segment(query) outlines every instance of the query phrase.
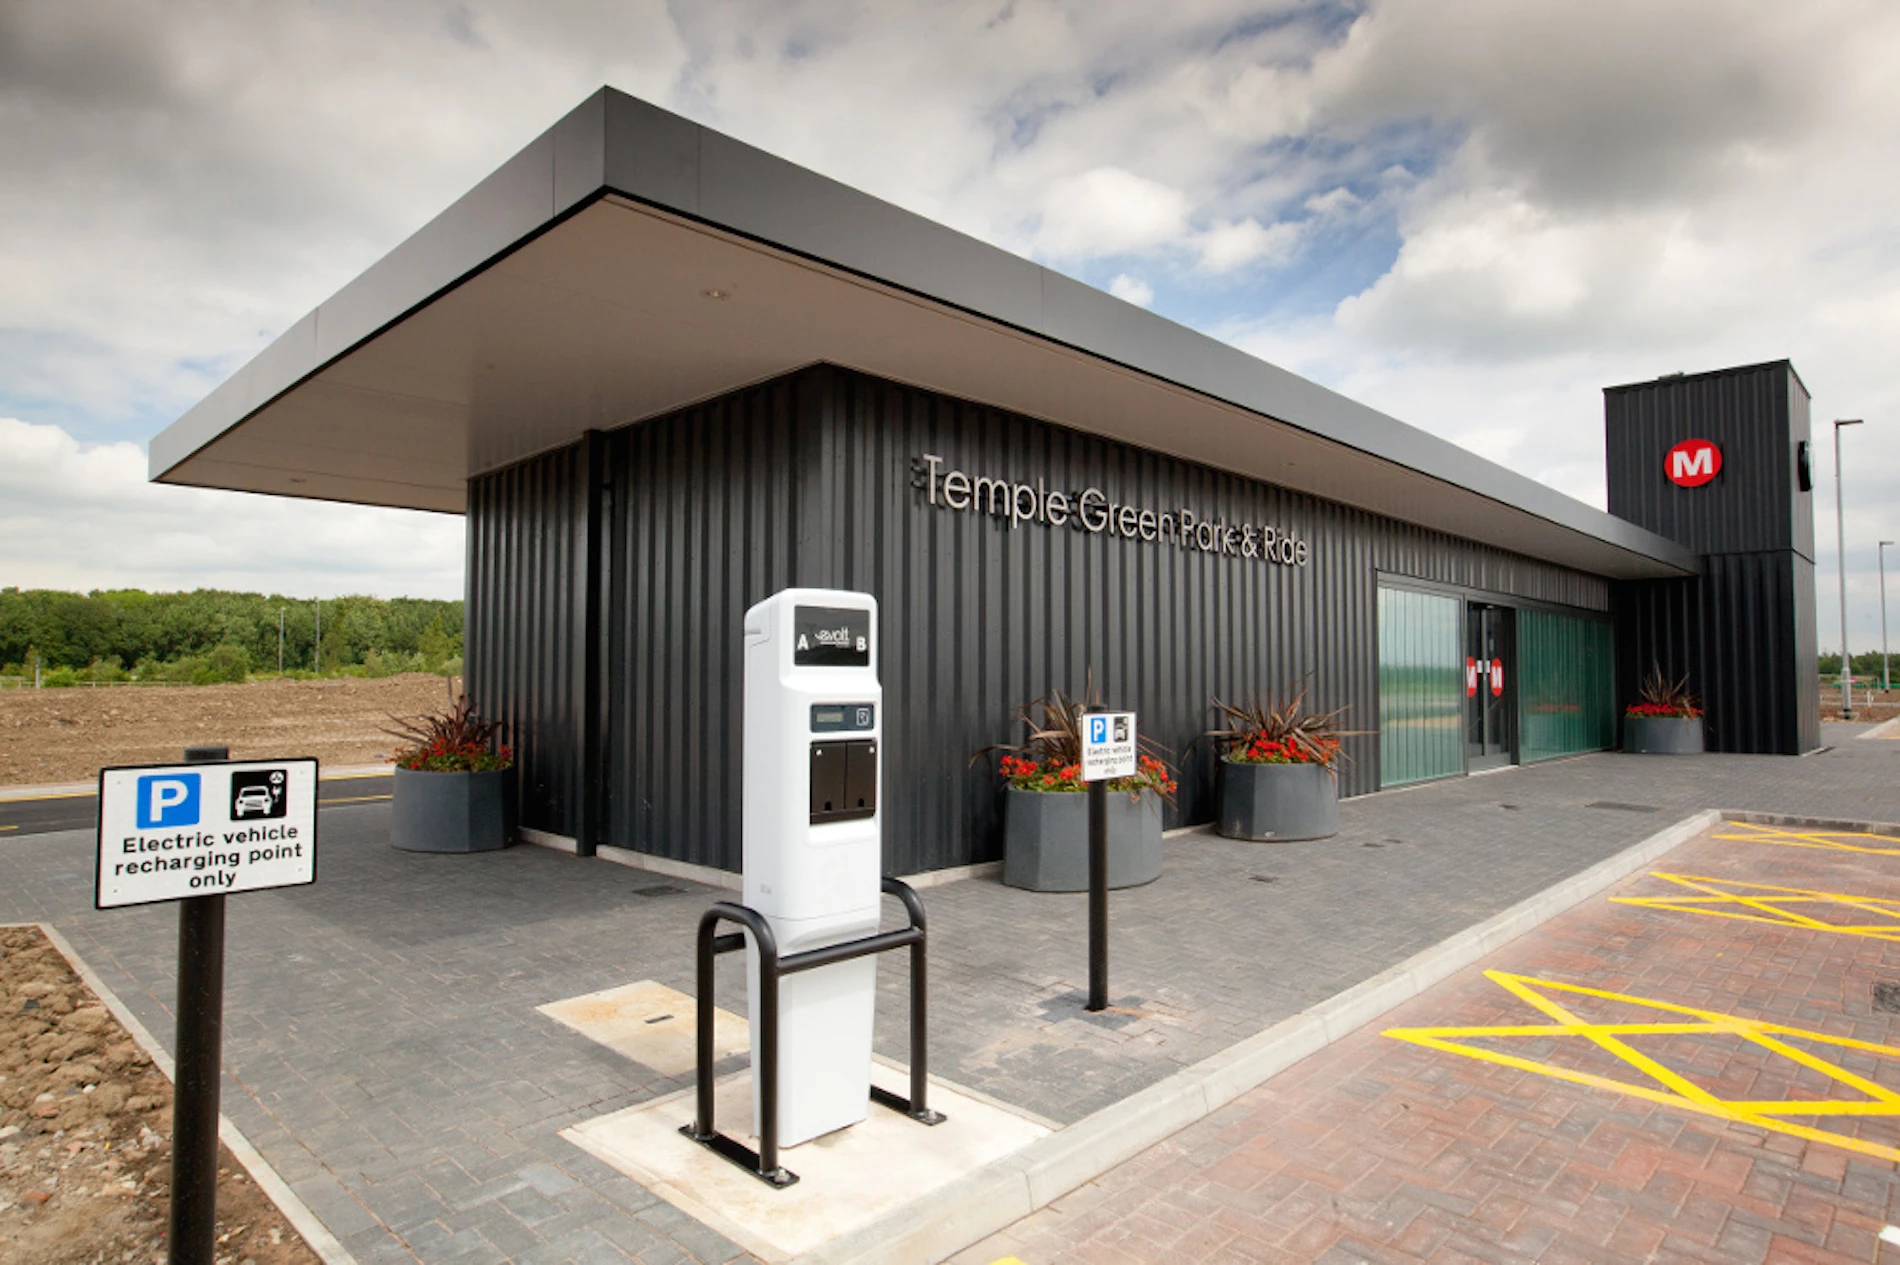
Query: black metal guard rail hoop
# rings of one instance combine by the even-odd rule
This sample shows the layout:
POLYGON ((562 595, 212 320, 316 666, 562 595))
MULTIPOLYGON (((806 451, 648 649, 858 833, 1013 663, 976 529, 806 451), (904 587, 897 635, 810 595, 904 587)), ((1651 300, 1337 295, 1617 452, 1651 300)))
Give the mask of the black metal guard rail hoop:
POLYGON ((881 879, 882 892, 899 898, 910 922, 906 928, 827 946, 781 958, 766 918, 745 905, 716 901, 702 915, 697 933, 696 1108, 694 1121, 679 1131, 776 1188, 795 1184, 799 1177, 778 1164, 778 1083, 779 981, 785 976, 908 946, 911 950, 910 1047, 910 1098, 904 1099, 873 1085, 869 1097, 880 1104, 925 1125, 941 1124, 946 1117, 928 1108, 926 922, 923 904, 911 887, 889 876, 881 879), (737 922, 753 935, 759 962, 759 1058, 754 1073, 759 1089, 758 1149, 757 1153, 716 1131, 714 1101, 714 972, 716 955, 744 948, 744 933, 714 934, 720 921, 737 922))

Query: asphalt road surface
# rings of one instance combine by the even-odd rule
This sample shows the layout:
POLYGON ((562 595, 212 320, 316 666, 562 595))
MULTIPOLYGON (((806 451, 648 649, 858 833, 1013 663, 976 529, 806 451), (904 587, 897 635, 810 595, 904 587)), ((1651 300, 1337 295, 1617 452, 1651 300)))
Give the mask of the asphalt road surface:
MULTIPOLYGON (((93 829, 96 823, 97 795, 90 791, 0 802, 0 844, 8 839, 27 835, 81 829, 93 829)), ((388 800, 392 793, 392 774, 383 773, 320 779, 318 801, 320 807, 388 800)))

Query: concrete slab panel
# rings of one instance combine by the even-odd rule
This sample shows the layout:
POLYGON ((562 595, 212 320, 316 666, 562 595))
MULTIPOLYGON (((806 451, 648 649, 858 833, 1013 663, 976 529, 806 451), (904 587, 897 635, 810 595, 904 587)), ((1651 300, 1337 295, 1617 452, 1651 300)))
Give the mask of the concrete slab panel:
MULTIPOLYGON (((783 1262, 815 1249, 908 1204, 924 1198, 1048 1135, 1047 1127, 932 1079, 930 1106, 946 1115, 946 1123, 930 1128, 874 1104, 865 1122, 782 1151, 781 1163, 801 1177, 789 1188, 775 1190, 677 1132, 694 1114, 694 1091, 685 1091, 564 1130, 562 1136, 763 1259, 783 1262)), ((716 1120, 721 1132, 754 1146, 751 1072, 746 1070, 720 1081, 716 1088, 716 1120)), ((872 1082, 901 1095, 908 1092, 908 1072, 876 1063, 872 1082)))
MULTIPOLYGON (((628 1058, 671 1078, 694 1070, 696 1047, 696 1002, 691 996, 651 980, 640 981, 539 1006, 541 1013, 628 1058)), ((722 1058, 750 1050, 747 1020, 722 1009, 716 1009, 714 1023, 715 1058, 722 1058)))

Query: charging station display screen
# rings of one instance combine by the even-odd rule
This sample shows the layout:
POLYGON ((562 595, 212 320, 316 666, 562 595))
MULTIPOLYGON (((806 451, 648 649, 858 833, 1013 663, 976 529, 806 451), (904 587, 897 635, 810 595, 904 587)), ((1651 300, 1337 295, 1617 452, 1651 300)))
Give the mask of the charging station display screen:
POLYGON ((861 609, 799 606, 794 610, 794 635, 793 660, 795 665, 830 667, 870 667, 870 611, 861 609))

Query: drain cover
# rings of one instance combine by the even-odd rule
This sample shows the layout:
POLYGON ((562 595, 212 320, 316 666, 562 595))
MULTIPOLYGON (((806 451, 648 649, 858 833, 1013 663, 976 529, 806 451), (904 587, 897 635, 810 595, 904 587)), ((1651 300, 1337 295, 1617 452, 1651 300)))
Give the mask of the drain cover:
POLYGON ((1251 881, 1264 884, 1270 884, 1277 881, 1277 876, 1251 875, 1251 881))
POLYGON ((685 889, 676 886, 661 884, 634 889, 634 894, 641 897, 652 898, 679 894, 683 894, 685 889))
POLYGON ((1652 813, 1661 811, 1660 807, 1655 806, 1609 801, 1595 801, 1584 804, 1585 808, 1640 813, 1652 813))
POLYGON ((1873 986, 1873 1008, 1877 1011, 1892 1013, 1900 1013, 1900 981, 1876 981, 1873 986))

